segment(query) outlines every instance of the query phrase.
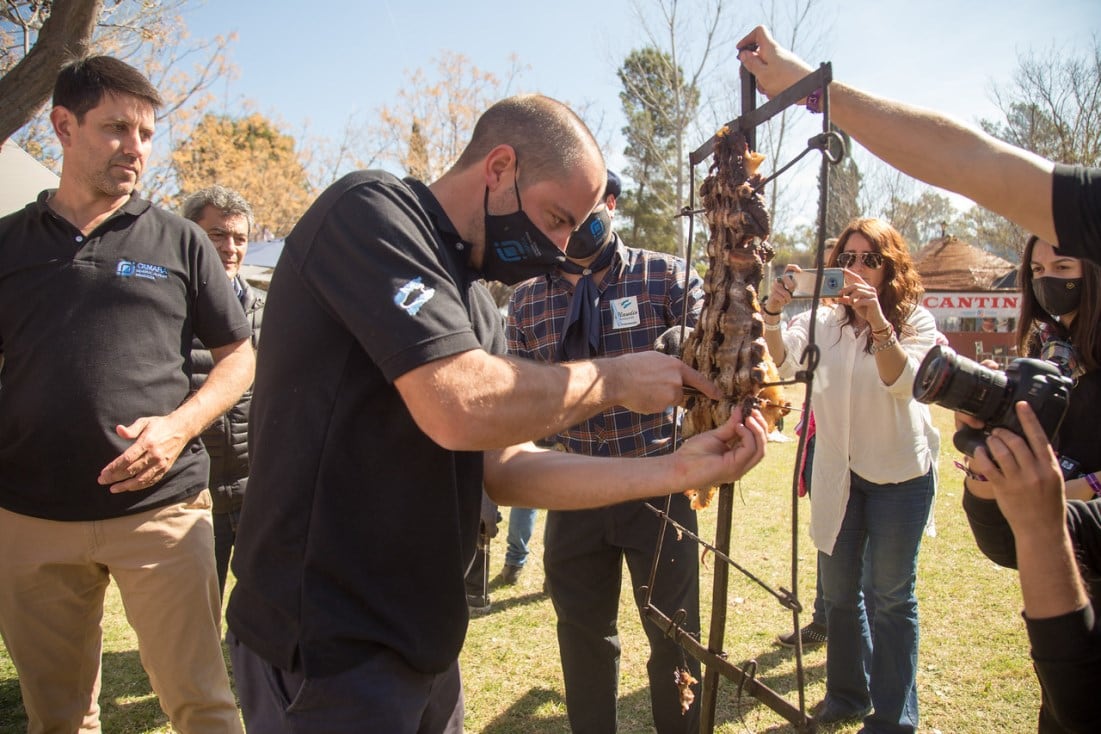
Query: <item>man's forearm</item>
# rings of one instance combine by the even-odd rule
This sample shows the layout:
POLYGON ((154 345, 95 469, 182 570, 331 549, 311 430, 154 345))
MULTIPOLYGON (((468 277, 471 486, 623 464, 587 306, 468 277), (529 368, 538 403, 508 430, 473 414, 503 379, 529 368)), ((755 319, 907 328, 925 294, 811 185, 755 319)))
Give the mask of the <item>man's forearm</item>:
POLYGON ((1017 561, 1025 613, 1031 620, 1055 617, 1081 609, 1089 602, 1075 561, 1070 538, 1064 526, 1054 537, 1049 537, 1039 534, 1016 532, 1017 561))
POLYGON ((1051 176, 1054 164, 1039 156, 996 139, 980 130, 939 113, 876 97, 838 82, 830 84, 831 120, 875 155, 901 171, 930 184, 964 195, 977 203, 1010 219, 1049 242, 1056 242, 1052 212, 1051 176))
POLYGON ((640 412, 657 412, 680 400, 682 372, 688 370, 678 359, 653 352, 624 355, 616 358, 548 365, 518 358, 490 355, 480 350, 472 350, 420 366, 395 380, 395 385, 421 430, 442 446, 454 450, 482 450, 500 448, 548 436, 573 426, 616 404, 640 412))
POLYGON ((715 429, 693 436, 674 453, 648 457, 622 458, 597 457, 538 449, 529 443, 486 453, 484 483, 487 492, 494 501, 502 505, 567 510, 605 506, 629 500, 660 496, 688 489, 702 490, 739 479, 764 457, 767 430, 763 417, 755 410, 742 424, 739 408, 729 421, 715 429))
POLYGON ((196 437, 212 422, 231 408, 252 383, 255 369, 255 356, 249 338, 226 346, 210 350, 214 361, 213 367, 203 385, 169 416, 178 420, 190 437, 196 437))

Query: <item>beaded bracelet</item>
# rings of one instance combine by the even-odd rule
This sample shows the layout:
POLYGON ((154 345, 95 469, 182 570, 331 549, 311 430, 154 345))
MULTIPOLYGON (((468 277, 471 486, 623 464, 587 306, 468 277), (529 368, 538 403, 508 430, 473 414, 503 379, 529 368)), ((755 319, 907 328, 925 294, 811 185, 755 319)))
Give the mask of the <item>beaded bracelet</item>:
POLYGON ((806 96, 806 108, 812 113, 820 114, 822 111, 820 104, 822 97, 822 89, 817 89, 806 96))
POLYGON ((870 349, 871 354, 877 354, 899 343, 893 332, 890 337, 884 342, 877 344, 873 343, 873 345, 870 349))
POLYGON ((985 476, 970 469, 970 467, 957 460, 953 462, 956 468, 961 469, 967 477, 976 481, 981 481, 983 482, 988 481, 985 476))
POLYGON ((1094 473, 1086 473, 1084 477, 1091 490, 1092 490, 1095 496, 1101 497, 1101 483, 1094 473))
POLYGON ((776 332, 781 331, 781 321, 774 324, 769 324, 768 322, 764 322, 764 331, 769 332, 776 332))

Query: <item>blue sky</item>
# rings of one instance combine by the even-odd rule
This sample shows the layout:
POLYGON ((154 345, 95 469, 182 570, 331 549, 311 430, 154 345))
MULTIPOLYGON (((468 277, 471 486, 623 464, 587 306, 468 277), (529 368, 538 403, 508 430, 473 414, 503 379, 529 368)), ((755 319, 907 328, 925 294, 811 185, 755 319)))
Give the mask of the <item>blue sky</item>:
MULTIPOLYGON (((349 116, 365 116, 394 99, 408 69, 428 67, 442 49, 464 53, 477 67, 503 74, 513 53, 530 68, 519 80, 524 91, 537 91, 577 104, 590 104, 612 144, 607 156, 613 168, 623 162, 617 131, 622 125, 616 69, 627 53, 645 42, 635 7, 652 12, 654 0, 457 1, 341 0, 307 3, 278 0, 213 0, 184 14, 194 36, 236 32, 239 37, 230 57, 241 74, 215 90, 229 112, 245 98, 295 135, 307 124, 309 135, 337 138, 349 116)), ((822 37, 811 62, 832 60, 835 78, 877 93, 945 111, 970 122, 997 114, 988 92, 992 82, 1007 84, 1022 50, 1083 53, 1101 31, 1101 1, 1080 0, 819 0, 815 28, 822 37)), ((732 43, 763 19, 758 0, 728 0, 732 43)), ((723 70, 734 78, 738 66, 733 60, 723 70)), ((682 11, 699 3, 681 1, 682 11)))

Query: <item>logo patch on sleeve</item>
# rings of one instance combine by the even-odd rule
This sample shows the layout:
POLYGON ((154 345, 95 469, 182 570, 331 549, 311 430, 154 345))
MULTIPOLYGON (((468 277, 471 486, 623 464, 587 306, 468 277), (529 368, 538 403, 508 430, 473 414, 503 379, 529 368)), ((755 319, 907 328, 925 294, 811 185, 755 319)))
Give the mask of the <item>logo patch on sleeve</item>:
POLYGON ((435 289, 424 285, 420 277, 417 277, 405 283, 399 288, 394 297, 394 303, 409 315, 416 316, 421 308, 435 296, 435 289))

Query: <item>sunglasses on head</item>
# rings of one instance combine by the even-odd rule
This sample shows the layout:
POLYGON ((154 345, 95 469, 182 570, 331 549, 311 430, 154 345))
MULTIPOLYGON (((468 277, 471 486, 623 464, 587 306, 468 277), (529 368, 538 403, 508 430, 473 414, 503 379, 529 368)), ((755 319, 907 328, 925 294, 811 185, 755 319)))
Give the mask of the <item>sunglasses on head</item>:
POLYGON ((861 253, 848 251, 838 254, 837 259, 837 264, 843 268, 848 268, 855 264, 859 257, 865 267, 872 269, 878 269, 883 265, 884 259, 881 253, 875 252, 865 252, 861 253))

